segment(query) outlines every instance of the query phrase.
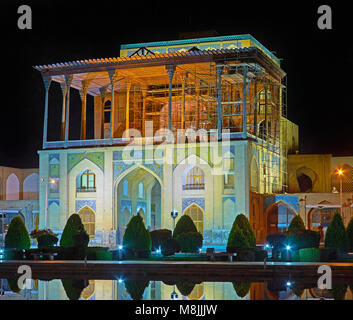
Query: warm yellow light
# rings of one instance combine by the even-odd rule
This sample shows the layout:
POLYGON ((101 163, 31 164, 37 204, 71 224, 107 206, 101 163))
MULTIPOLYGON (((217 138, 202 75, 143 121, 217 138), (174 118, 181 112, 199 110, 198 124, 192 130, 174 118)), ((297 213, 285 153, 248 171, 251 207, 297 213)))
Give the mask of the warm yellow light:
POLYGON ((51 184, 55 184, 56 182, 56 180, 55 179, 51 179, 50 182, 51 184))
POLYGON ((339 174, 337 175, 342 175, 343 174, 343 170, 342 169, 338 169, 337 173, 339 174))

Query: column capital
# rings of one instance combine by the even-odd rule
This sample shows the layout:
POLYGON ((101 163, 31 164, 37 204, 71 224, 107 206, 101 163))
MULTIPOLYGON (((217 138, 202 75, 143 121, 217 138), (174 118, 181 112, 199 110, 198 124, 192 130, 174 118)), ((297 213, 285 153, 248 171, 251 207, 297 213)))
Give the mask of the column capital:
POLYGON ((116 81, 117 73, 115 69, 112 70, 108 70, 108 75, 112 86, 113 84, 114 86, 115 79, 116 81))
POLYGON ((218 76, 222 75, 224 67, 224 65, 216 65, 216 71, 218 76))
POLYGON ((104 87, 99 88, 101 100, 102 100, 102 104, 103 104, 106 96, 107 88, 106 86, 104 87))
POLYGON ((73 76, 71 75, 66 75, 64 76, 65 80, 65 83, 67 88, 69 88, 71 85, 73 78, 73 76))
POLYGON ((46 76, 42 76, 42 78, 44 85, 46 91, 48 91, 50 85, 52 80, 51 77, 46 76))
POLYGON ((88 88, 90 80, 82 80, 82 88, 83 89, 79 90, 79 94, 81 99, 82 102, 83 100, 87 95, 88 89, 88 88))
POLYGON ((168 74, 169 79, 171 80, 173 77, 175 72, 176 66, 174 65, 166 65, 165 67, 168 74))

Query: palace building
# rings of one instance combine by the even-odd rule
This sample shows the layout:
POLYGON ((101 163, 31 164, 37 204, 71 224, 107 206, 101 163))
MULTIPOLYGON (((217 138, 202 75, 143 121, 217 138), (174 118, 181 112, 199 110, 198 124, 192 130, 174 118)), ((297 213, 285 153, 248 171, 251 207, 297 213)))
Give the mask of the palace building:
POLYGON ((39 190, 40 227, 46 226, 60 233, 70 215, 75 212, 80 215, 93 243, 115 244, 120 242, 129 219, 137 213, 141 214, 148 229, 172 228, 179 217, 185 214, 190 216, 203 236, 205 245, 224 245, 236 215, 243 213, 247 215, 255 230, 259 242, 264 241, 269 229, 264 212, 268 207, 282 205, 277 211, 277 226, 288 226, 288 212, 296 214, 298 209, 298 198, 285 194, 288 190, 287 155, 298 150, 298 127, 286 118, 286 74, 281 68, 279 59, 250 35, 237 35, 121 45, 119 57, 81 60, 33 67, 41 73, 45 87, 43 148, 40 152, 39 174, 41 179, 39 190), (51 107, 52 89, 62 101, 60 112, 54 113, 51 107), (171 216, 172 210, 179 212, 176 221, 171 216), (71 115, 79 112, 80 119, 71 115))

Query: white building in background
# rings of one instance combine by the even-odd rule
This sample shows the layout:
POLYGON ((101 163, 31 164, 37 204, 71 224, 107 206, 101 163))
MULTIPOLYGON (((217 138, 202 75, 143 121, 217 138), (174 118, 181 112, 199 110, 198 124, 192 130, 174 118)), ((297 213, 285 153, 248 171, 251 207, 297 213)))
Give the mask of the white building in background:
MULTIPOLYGON (((75 212, 80 215, 93 243, 114 244, 120 242, 127 223, 133 215, 140 213, 149 229, 172 228, 173 222, 170 212, 177 209, 179 216, 189 214, 203 235, 205 244, 224 245, 236 215, 242 213, 248 216, 257 234, 258 242, 263 241, 267 233, 266 220, 263 216, 263 196, 285 191, 287 148, 293 149, 297 143, 297 131, 289 138, 287 129, 294 126, 285 117, 282 80, 285 76, 278 59, 250 35, 242 35, 161 42, 123 45, 118 58, 86 60, 34 67, 42 74, 45 87, 45 106, 43 140, 43 150, 39 151, 40 160, 39 167, 40 177, 45 181, 55 180, 56 184, 40 184, 40 227, 47 226, 61 233, 69 216, 75 212), (62 113, 56 124, 48 120, 48 114, 52 113, 49 89, 56 90, 62 97, 62 113), (81 123, 71 123, 69 115, 80 107, 81 123), (72 103, 79 96, 82 102, 79 106, 72 103)), ((286 196, 282 196, 281 201, 285 202, 286 196)))

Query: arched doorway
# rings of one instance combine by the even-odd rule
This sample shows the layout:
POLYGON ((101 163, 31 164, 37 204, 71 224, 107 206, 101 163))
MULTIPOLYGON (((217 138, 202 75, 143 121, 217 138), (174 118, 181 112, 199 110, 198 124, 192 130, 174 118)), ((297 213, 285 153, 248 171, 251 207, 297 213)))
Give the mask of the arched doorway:
POLYGON ((270 206, 266 211, 267 221, 267 235, 286 231, 291 221, 296 215, 296 211, 286 203, 282 201, 278 201, 270 206))
POLYGON ((204 219, 202 210, 197 206, 198 205, 193 204, 184 211, 184 214, 188 215, 193 221, 199 233, 200 232, 203 236, 204 224, 204 219))
POLYGON ((161 228, 161 198, 161 184, 159 178, 152 172, 148 169, 140 165, 130 168, 118 178, 116 182, 115 201, 115 227, 123 234, 127 224, 133 215, 140 214, 144 221, 146 228, 155 229, 161 228))
POLYGON ((94 238, 95 234, 95 215, 92 209, 87 206, 83 208, 78 212, 78 213, 81 219, 83 225, 90 238, 94 238))

